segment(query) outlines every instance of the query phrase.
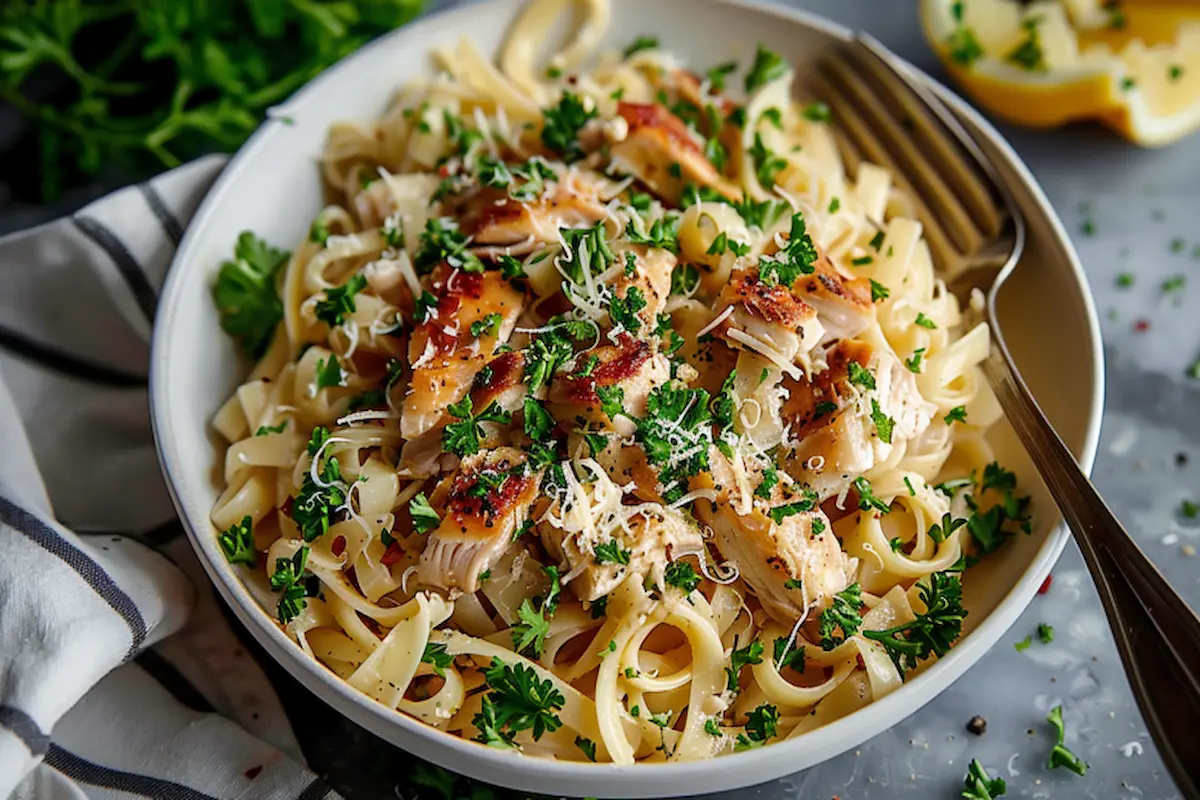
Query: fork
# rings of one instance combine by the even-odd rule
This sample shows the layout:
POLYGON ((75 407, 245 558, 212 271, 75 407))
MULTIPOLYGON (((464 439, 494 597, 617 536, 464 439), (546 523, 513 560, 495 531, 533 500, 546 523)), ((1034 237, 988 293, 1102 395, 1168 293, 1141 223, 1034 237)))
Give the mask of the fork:
POLYGON ((949 287, 965 305, 976 289, 985 292, 982 313, 993 344, 981 367, 1017 436, 1023 444, 1076 539, 1097 588, 1136 701, 1166 765, 1186 799, 1200 800, 1200 619, 1174 591, 1117 520, 1037 404, 1012 361, 996 315, 996 296, 1021 259, 1025 238, 1025 224, 1017 203, 975 138, 938 96, 933 85, 872 37, 862 32, 824 55, 812 79, 812 90, 830 107, 841 151, 852 171, 864 159, 889 168, 898 185, 913 195, 931 252, 949 287))

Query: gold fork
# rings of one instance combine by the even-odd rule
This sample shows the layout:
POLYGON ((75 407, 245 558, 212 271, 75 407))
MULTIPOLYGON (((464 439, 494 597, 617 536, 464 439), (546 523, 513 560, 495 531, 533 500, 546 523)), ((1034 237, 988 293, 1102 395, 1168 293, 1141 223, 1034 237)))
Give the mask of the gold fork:
POLYGON ((899 186, 912 194, 936 265, 964 306, 976 288, 986 294, 982 315, 989 328, 993 347, 981 367, 1010 422, 1074 534, 1099 593, 1135 698, 1161 755, 1185 798, 1200 799, 1200 619, 1177 595, 1116 519, 1034 400, 1011 359, 996 316, 996 294, 1019 262, 1025 239, 1025 225, 1017 204, 978 143, 934 90, 933 85, 872 37, 862 33, 826 54, 812 80, 812 91, 830 107, 841 151, 852 173, 864 159, 888 168, 899 186))

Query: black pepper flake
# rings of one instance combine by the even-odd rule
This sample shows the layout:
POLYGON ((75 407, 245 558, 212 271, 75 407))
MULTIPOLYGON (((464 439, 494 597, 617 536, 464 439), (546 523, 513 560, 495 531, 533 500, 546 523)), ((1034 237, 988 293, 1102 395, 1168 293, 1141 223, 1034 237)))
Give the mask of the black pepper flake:
POLYGON ((1175 456, 1175 461, 1176 467, 1181 468, 1185 467, 1187 464, 1189 459, 1187 454, 1183 452, 1178 452, 1175 456))
POLYGON ((986 732, 987 722, 985 718, 979 715, 975 715, 969 720, 966 726, 968 732, 978 736, 982 735, 986 732))

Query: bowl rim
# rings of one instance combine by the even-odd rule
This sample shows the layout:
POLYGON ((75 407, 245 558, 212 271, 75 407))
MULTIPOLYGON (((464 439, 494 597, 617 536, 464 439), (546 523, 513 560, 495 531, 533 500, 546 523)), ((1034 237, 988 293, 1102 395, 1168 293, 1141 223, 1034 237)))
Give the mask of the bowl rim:
MULTIPOLYGON (((395 746, 472 777, 529 791, 545 791, 548 784, 569 787, 572 793, 624 797, 698 793, 747 787, 796 770, 777 765, 802 762, 804 770, 846 751, 918 711, 976 663, 997 642, 1027 606, 1065 548, 1071 533, 1062 521, 1051 530, 1026 569, 987 616, 944 657, 892 693, 847 716, 797 738, 705 761, 622 765, 561 762, 500 751, 444 733, 366 696, 303 653, 256 601, 235 570, 220 555, 207 513, 191 515, 173 468, 184 459, 170 424, 170 388, 165 376, 176 333, 174 309, 188 297, 182 291, 184 271, 195 268, 208 220, 237 181, 242 168, 267 146, 281 121, 269 117, 233 156, 198 206, 176 251, 161 292, 159 313, 153 332, 150 365, 150 411, 158 458, 172 500, 205 572, 236 617, 286 671, 327 704, 395 746)), ((980 113, 942 84, 905 59, 911 73, 924 80, 994 148, 1038 207, 1058 244, 1084 306, 1093 390, 1079 462, 1090 473, 1097 452, 1105 393, 1105 367, 1099 321, 1089 284, 1069 235, 1031 171, 1007 141, 980 113)), ((279 105, 287 108, 336 75, 355 71, 377 51, 402 38, 420 42, 425 29, 442 27, 483 9, 520 8, 520 0, 491 0, 439 10, 382 36, 328 68, 279 105)), ((845 39, 853 34, 850 29, 811 12, 755 0, 705 0, 845 39)))

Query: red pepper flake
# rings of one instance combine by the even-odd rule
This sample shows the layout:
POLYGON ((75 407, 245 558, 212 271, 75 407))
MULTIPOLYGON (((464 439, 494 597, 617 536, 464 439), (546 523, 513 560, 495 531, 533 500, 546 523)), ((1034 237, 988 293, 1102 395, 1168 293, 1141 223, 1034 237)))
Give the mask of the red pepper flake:
POLYGON ((1036 594, 1043 595, 1047 594, 1051 587, 1053 575, 1048 575, 1038 590, 1036 594))
POLYGON ((1134 330, 1140 333, 1149 330, 1150 326, 1150 322, 1144 319, 1140 319, 1136 321, 1134 326, 1134 330))
POLYGON ((346 547, 346 540, 344 536, 338 535, 333 541, 331 547, 331 552, 336 556, 342 555, 346 547))
POLYGON ((252 780, 256 778, 262 771, 264 767, 260 765, 251 768, 245 771, 244 774, 246 778, 252 780))
POLYGON ((388 547, 381 559, 381 563, 385 566, 391 566, 399 561, 403 556, 403 551, 398 543, 393 541, 388 547))

